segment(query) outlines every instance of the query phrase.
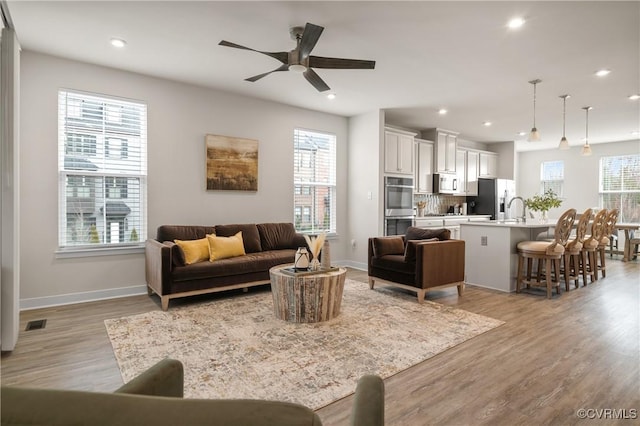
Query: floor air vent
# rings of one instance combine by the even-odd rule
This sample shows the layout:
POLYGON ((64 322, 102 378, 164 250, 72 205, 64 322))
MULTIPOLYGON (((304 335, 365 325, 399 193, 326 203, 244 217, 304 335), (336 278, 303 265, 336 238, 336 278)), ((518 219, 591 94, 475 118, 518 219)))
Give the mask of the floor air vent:
POLYGON ((42 319, 40 320, 29 321, 27 324, 25 331, 29 331, 34 330, 46 328, 45 327, 47 319, 42 319))

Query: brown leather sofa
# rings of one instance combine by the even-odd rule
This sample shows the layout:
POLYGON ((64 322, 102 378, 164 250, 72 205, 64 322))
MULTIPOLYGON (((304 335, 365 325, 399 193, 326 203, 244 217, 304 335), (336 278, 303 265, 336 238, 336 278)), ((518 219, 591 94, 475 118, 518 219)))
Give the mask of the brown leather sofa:
POLYGON ((406 235, 368 238, 368 271, 370 288, 374 288, 375 283, 381 283, 398 287, 417 293, 418 302, 423 303, 427 291, 448 286, 457 286, 459 296, 463 294, 464 286, 465 252, 465 241, 450 239, 450 231, 446 229, 429 230, 411 227, 407 231, 406 235))
MULTIPOLYGON (((244 399, 183 399, 183 386, 184 372, 182 362, 166 358, 113 393, 12 387, 2 387, 0 391, 1 425, 89 425, 96 426, 129 425, 152 426, 199 425, 224 426, 246 425, 257 426, 321 426, 321 420, 317 414, 305 406, 287 402, 244 399)), ((355 392, 349 425, 354 426, 384 426, 384 384, 380 376, 366 375, 359 379, 355 392)))
POLYGON ((269 283, 269 269, 274 266, 294 262, 296 248, 307 246, 302 234, 297 233, 292 223, 263 223, 261 224, 239 224, 208 226, 164 225, 158 228, 156 238, 147 240, 145 246, 145 272, 149 295, 154 293, 160 296, 162 309, 168 310, 170 299, 181 297, 254 286, 269 283), (225 237, 231 237, 241 230, 246 255, 213 261, 205 261, 186 265, 182 251, 173 241, 177 240, 195 240, 204 238, 209 234, 225 237))

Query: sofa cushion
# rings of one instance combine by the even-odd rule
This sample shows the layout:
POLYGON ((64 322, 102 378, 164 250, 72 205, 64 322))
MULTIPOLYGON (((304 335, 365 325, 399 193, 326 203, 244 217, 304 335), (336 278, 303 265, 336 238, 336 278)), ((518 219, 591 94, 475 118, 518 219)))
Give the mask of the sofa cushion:
POLYGON ((175 244, 179 247, 182 253, 182 257, 184 260, 184 264, 189 265, 207 260, 210 258, 209 249, 209 244, 207 238, 192 240, 180 240, 178 239, 174 240, 175 244))
POLYGON ((254 224, 232 224, 228 225, 215 225, 215 235, 225 237, 230 237, 236 235, 241 230, 244 247, 246 253, 253 253, 262 251, 260 237, 257 226, 254 224))
POLYGON ((416 266, 415 262, 405 262, 405 258, 404 254, 394 254, 392 255, 387 255, 379 257, 375 257, 371 259, 372 266, 378 268, 404 273, 415 274, 415 270, 416 266))
POLYGON ((173 273, 173 279, 177 282, 220 277, 248 274, 265 271, 268 271, 271 267, 287 263, 293 263, 296 250, 290 249, 284 249, 285 250, 267 251, 256 253, 250 253, 243 256, 218 260, 214 262, 203 262, 187 266, 179 267, 175 267, 173 273))
POLYGON ((433 238, 420 240, 408 240, 406 246, 404 253, 405 261, 408 262, 415 262, 416 260, 417 244, 427 242, 435 242, 440 240, 436 237, 433 238))
POLYGON ((211 262, 223 259, 246 255, 243 243, 242 233, 241 231, 230 237, 224 237, 213 235, 207 235, 209 260, 211 262))
POLYGON ((292 223, 263 223, 257 225, 260 237, 262 250, 267 250, 290 249, 297 248, 296 238, 298 235, 292 223))
POLYGON ((175 239, 184 240, 194 240, 206 238, 206 234, 215 234, 215 228, 212 226, 202 226, 180 225, 163 225, 157 228, 157 240, 161 242, 164 241, 174 241, 175 239))
POLYGON ((373 238, 373 252, 375 257, 381 257, 387 255, 393 255, 404 254, 405 249, 403 240, 402 236, 394 236, 390 237, 385 237, 373 238))
POLYGON ((409 227, 406 232, 405 237, 405 241, 414 240, 422 240, 426 239, 437 238, 441 241, 450 239, 450 230, 444 228, 440 229, 425 229, 414 227, 409 227))

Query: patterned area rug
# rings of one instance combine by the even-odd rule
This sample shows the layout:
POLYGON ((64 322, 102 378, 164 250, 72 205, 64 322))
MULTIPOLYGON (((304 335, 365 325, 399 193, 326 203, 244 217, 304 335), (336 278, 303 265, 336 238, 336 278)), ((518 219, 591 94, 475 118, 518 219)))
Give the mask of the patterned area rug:
POLYGON ((128 381, 161 359, 169 357, 181 360, 185 367, 185 398, 248 398, 297 402, 315 410, 354 392, 357 379, 364 374, 376 374, 386 378, 482 333, 501 325, 502 321, 427 301, 421 306, 414 296, 383 288, 370 290, 367 284, 346 279, 340 316, 328 322, 312 324, 292 324, 274 318, 271 295, 268 291, 175 308, 167 312, 157 311, 104 321, 124 380, 128 381))

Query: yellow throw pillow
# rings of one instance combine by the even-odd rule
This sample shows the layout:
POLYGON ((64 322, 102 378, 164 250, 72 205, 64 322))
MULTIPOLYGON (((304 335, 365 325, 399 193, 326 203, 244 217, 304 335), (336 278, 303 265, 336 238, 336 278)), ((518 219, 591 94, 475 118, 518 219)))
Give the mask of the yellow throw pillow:
POLYGON ((209 244, 207 238, 195 240, 174 240, 175 244, 179 246, 182 251, 183 251, 184 255, 185 264, 187 265, 200 262, 205 261, 209 258, 209 244))
POLYGON ((243 244, 242 233, 241 231, 230 237, 221 237, 213 235, 207 235, 209 246, 209 260, 211 262, 222 259, 245 255, 244 245, 243 244))

